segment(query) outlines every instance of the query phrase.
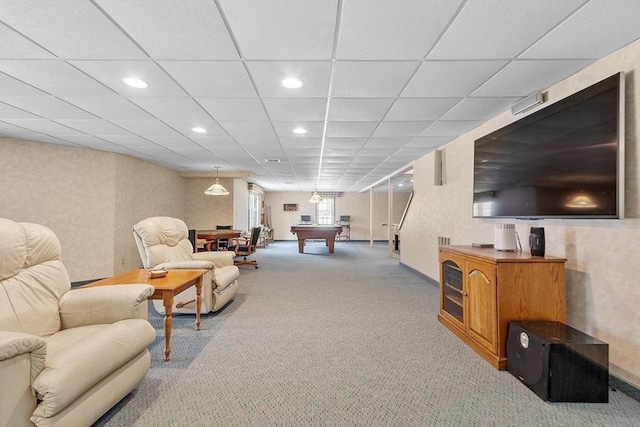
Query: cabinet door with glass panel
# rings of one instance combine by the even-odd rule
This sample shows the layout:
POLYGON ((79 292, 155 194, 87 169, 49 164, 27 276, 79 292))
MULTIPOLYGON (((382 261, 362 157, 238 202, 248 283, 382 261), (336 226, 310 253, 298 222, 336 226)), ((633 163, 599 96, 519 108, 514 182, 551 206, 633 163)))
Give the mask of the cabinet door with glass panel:
POLYGON ((464 328, 464 312, 463 289, 463 269, 464 261, 455 259, 449 256, 445 260, 441 260, 440 312, 458 322, 461 329, 464 328))

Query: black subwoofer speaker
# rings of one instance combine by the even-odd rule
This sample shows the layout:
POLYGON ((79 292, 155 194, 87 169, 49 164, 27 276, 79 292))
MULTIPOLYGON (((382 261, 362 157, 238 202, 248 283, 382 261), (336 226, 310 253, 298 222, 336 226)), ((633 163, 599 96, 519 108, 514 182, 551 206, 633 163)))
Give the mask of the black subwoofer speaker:
POLYGON ((548 321, 519 321, 509 323, 507 342, 507 370, 522 382, 542 399, 555 402, 585 402, 604 403, 608 402, 608 385, 609 381, 608 362, 608 344, 560 322, 548 321))

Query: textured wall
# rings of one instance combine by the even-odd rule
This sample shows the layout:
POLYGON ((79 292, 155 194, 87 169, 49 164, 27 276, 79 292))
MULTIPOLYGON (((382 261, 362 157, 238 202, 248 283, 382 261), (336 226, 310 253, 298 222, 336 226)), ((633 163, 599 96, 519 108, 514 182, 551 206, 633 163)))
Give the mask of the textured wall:
MULTIPOLYGON (((567 308, 569 324, 610 344, 610 361, 612 373, 640 386, 640 289, 638 285, 638 261, 640 257, 639 171, 640 147, 638 141, 640 130, 639 108, 640 102, 640 40, 595 63, 549 89, 547 95, 550 100, 561 98, 620 71, 626 71, 626 220, 578 220, 502 221, 516 224, 516 229, 526 250, 530 226, 543 226, 545 230, 547 255, 567 258, 567 308)), ((433 186, 433 152, 416 161, 414 168, 414 199, 401 233, 403 263, 433 278, 438 279, 437 236, 451 237, 451 244, 470 244, 474 242, 493 242, 493 228, 497 221, 472 219, 473 144, 475 139, 512 122, 514 118, 508 111, 444 146, 444 186, 433 186)))
POLYGON ((215 178, 193 178, 187 180, 186 215, 185 221, 189 228, 198 229, 215 229, 215 225, 233 225, 233 206, 234 194, 233 179, 220 178, 220 183, 231 193, 226 196, 213 196, 205 195, 203 192, 215 182, 215 178))
POLYGON ((34 222, 50 227, 56 234, 61 242, 63 260, 73 280, 112 275, 114 268, 114 219, 115 169, 116 155, 88 149, 26 141, 0 137, 0 216, 21 222, 34 222))
POLYGON ((130 157, 122 155, 115 155, 116 159, 115 193, 114 210, 115 223, 114 228, 114 272, 118 273, 142 267, 140 256, 132 234, 132 226, 141 220, 153 216, 168 216, 180 218, 185 218, 186 181, 175 172, 159 166, 130 157))
POLYGON ((110 276, 115 273, 142 266, 131 232, 132 225, 145 217, 162 215, 182 217, 184 213, 186 183, 176 172, 126 156, 89 149, 4 138, 0 138, 0 216, 19 221, 35 222, 50 227, 61 241, 64 262, 72 281, 88 280, 110 276))

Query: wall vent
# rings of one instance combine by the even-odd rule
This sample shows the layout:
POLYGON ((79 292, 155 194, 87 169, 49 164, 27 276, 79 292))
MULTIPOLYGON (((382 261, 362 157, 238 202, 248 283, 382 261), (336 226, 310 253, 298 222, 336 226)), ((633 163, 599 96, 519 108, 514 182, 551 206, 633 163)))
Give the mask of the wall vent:
POLYGON ((450 238, 446 237, 440 237, 439 235, 438 240, 438 246, 446 246, 450 245, 450 238))

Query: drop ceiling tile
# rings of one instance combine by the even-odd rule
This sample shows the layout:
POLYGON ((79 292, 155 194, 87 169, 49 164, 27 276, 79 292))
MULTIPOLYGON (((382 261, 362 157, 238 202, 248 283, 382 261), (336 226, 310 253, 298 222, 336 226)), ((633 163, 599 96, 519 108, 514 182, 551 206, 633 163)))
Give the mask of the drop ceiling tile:
POLYGON ((104 120, 81 120, 61 119, 55 121, 61 124, 88 134, 97 136, 106 135, 129 135, 130 133, 126 130, 104 120))
POLYGON ((158 63, 193 97, 258 97, 242 62, 238 61, 159 61, 158 63))
POLYGON ((281 140, 286 139, 298 140, 299 139, 308 139, 314 137, 320 137, 323 135, 324 123, 319 121, 312 122, 308 121, 287 121, 285 122, 272 122, 274 128, 276 133, 280 138, 281 140), (292 131, 297 128, 302 128, 308 132, 304 134, 296 134, 292 131))
POLYGON ((52 59, 56 57, 48 51, 4 24, 0 22, 0 59, 52 59))
POLYGON ((0 73, 0 85, 2 97, 7 96, 45 96, 48 94, 15 78, 3 73, 0 73))
POLYGON ((374 98, 396 97, 404 87, 419 65, 419 62, 410 61, 394 62, 376 61, 378 62, 368 61, 357 62, 351 61, 337 61, 335 65, 331 97, 374 98))
POLYGON ((442 120, 488 120, 510 109, 510 107, 522 99, 518 97, 496 97, 494 98, 467 98, 441 117, 442 120))
POLYGON ((53 96, 46 95, 44 96, 2 96, 4 101, 16 107, 30 112, 36 115, 53 119, 96 119, 95 116, 53 96))
POLYGON ((245 121, 267 121, 268 118, 262 105, 259 98, 196 98, 196 100, 215 120, 228 121, 240 120, 245 121))
POLYGON ((105 135, 100 137, 100 138, 118 145, 130 147, 141 146, 148 146, 154 144, 148 140, 136 135, 105 135))
POLYGON ((315 138, 280 138, 281 146, 288 152, 292 149, 297 149, 301 150, 308 149, 320 149, 322 143, 321 138, 315 138))
POLYGON ((56 1, 37 0, 33 1, 5 1, 0 8, 0 20, 12 27, 59 57, 67 59, 139 59, 146 58, 145 54, 115 25, 93 3, 86 1, 56 1))
POLYGON ((140 153, 152 156, 155 158, 160 158, 164 156, 165 162, 169 158, 176 158, 178 155, 172 152, 166 148, 156 145, 152 145, 148 146, 137 146, 133 147, 133 150, 140 153))
POLYGON ((432 148, 436 148, 441 146, 451 141, 453 139, 449 136, 419 136, 412 139, 405 147, 408 148, 417 148, 421 147, 432 148))
POLYGON ((115 119, 144 120, 152 120, 153 117, 135 104, 125 98, 119 97, 65 97, 63 100, 77 107, 97 116, 108 120, 115 119))
POLYGON ((189 138, 197 144, 208 149, 215 149, 213 150, 222 149, 241 149, 237 142, 232 138, 228 136, 189 136, 189 138))
POLYGON ((352 98, 348 99, 342 98, 331 98, 328 119, 331 121, 380 121, 389 108, 394 100, 390 98, 352 98))
POLYGON ((203 117, 199 119, 177 120, 164 120, 165 123, 182 134, 188 137, 210 136, 217 137, 227 137, 226 131, 215 121, 208 117, 203 117), (197 133, 192 130, 196 127, 200 127, 206 129, 206 133, 197 133))
POLYGON ((282 166, 285 159, 285 152, 278 147, 270 147, 260 146, 258 147, 253 147, 249 150, 252 155, 262 163, 264 167, 272 168, 282 166), (280 159, 280 162, 268 162, 272 159, 280 159))
POLYGON ((39 89, 59 97, 72 96, 117 96, 112 91, 80 71, 63 61, 57 60, 32 60, 28 61, 10 60, 0 60, 0 71, 39 89))
POLYGON ((163 147, 171 149, 175 147, 199 147, 196 143, 192 141, 188 138, 182 135, 174 135, 172 136, 148 136, 147 139, 163 147))
POLYGON ((4 137, 9 137, 23 139, 35 140, 31 137, 41 136, 45 136, 43 134, 35 132, 25 128, 0 120, 0 135, 4 137))
POLYGON ((485 122, 483 121, 447 121, 441 120, 434 123, 423 132, 419 136, 451 136, 456 137, 471 130, 485 122))
POLYGON ((454 106, 460 102, 463 98, 402 98, 396 100, 389 112, 385 117, 385 121, 418 121, 437 120, 454 106))
POLYGON ((299 0, 294 2, 270 1, 260 1, 220 0, 220 5, 238 44, 241 55, 247 59, 282 59, 286 60, 297 59, 330 59, 332 55, 335 28, 337 20, 337 0, 316 1, 312 0, 299 0))
POLYGON ((218 148, 211 150, 221 158, 230 163, 247 162, 250 164, 256 163, 254 159, 249 155, 245 149, 239 147, 237 148, 218 148))
POLYGON ((118 148, 119 146, 103 139, 90 135, 65 135, 64 139, 77 145, 85 147, 99 150, 104 151, 111 151, 118 148))
POLYGON ((574 59, 583 58, 595 59, 603 57, 636 39, 640 38, 640 3, 636 0, 618 0, 613 4, 607 1, 591 1, 521 54, 519 58, 529 58, 544 59, 552 58, 563 59, 570 58, 574 59))
POLYGON ((196 146, 192 147, 186 147, 179 146, 175 147, 172 147, 171 150, 188 158, 192 160, 197 163, 191 163, 187 166, 194 167, 203 167, 207 166, 210 161, 219 161, 219 158, 212 153, 205 149, 201 147, 196 146))
POLYGON ((279 142, 276 137, 262 136, 252 137, 244 136, 234 137, 240 146, 252 152, 252 150, 261 148, 268 149, 280 150, 281 146, 279 142))
POLYGON ((411 137, 373 137, 369 139, 364 147, 367 148, 376 148, 380 147, 385 148, 389 148, 393 147, 398 148, 404 146, 413 139, 411 137))
POLYGON ((236 121, 222 121, 218 123, 233 137, 263 138, 267 137, 271 139, 277 139, 270 123, 268 122, 258 122, 236 121))
POLYGON ((78 135, 83 135, 82 132, 67 127, 50 120, 42 119, 3 119, 5 122, 39 133, 47 134, 51 136, 78 135))
POLYGON ((331 65, 331 61, 247 61, 246 65, 253 80, 256 88, 261 97, 283 97, 287 98, 302 97, 310 98, 313 97, 327 97, 328 93, 331 65), (282 85, 282 80, 291 77, 295 77, 299 79, 303 82, 303 86, 296 89, 287 88, 282 85))
POLYGON ((157 65, 151 61, 68 61, 73 65, 95 79, 99 81, 121 95, 129 97, 159 97, 163 96, 172 97, 187 97, 186 92, 177 84, 157 65), (127 77, 135 77, 145 81, 149 86, 143 89, 135 88, 126 85, 122 80, 127 77))
MULTIPOLYGON (((42 117, 33 114, 29 112, 24 110, 2 102, 0 102, 0 120, 9 119, 42 119, 42 117)), ((3 96, 3 100, 7 99, 3 96)))
POLYGON ((378 122, 339 122, 331 121, 327 123, 326 137, 369 137, 378 125, 378 122))
POLYGON ((341 16, 339 37, 336 57, 341 59, 422 59, 429 50, 453 17, 462 1, 458 0, 442 2, 422 2, 397 0, 393 2, 376 2, 354 1, 344 2, 341 16))
POLYGON ((366 157, 377 157, 383 159, 391 155, 399 149, 396 147, 380 147, 368 148, 366 147, 362 148, 357 158, 366 157))
POLYGON ((429 121, 415 121, 401 122, 381 122, 380 124, 373 134, 374 137, 388 137, 411 136, 417 136, 433 122, 429 121))
POLYGON ((325 147, 324 152, 325 159, 330 162, 337 158, 349 156, 352 157, 356 156, 359 152, 361 148, 337 148, 325 147))
POLYGON ((426 61, 421 67, 402 93, 401 97, 465 97, 489 78, 505 65, 508 61, 426 61))
POLYGON ((399 149, 397 153, 393 156, 393 160, 401 157, 405 160, 410 159, 416 159, 420 157, 429 152, 433 151, 436 148, 432 147, 404 147, 399 149))
POLYGON ((130 100, 148 112, 155 117, 164 120, 187 120, 195 122, 212 121, 211 117, 191 98, 175 98, 163 97, 153 98, 142 97, 138 98, 130 98, 130 100))
POLYGON ((133 2, 129 0, 116 1, 112 0, 98 0, 97 2, 152 58, 159 59, 240 59, 237 51, 214 2, 207 0, 191 0, 187 2, 178 0, 164 1, 137 0, 133 2))
POLYGON ((472 95, 490 97, 527 96, 539 91, 544 90, 590 64, 593 61, 587 60, 518 60, 512 62, 477 89, 472 95))
POLYGON ((542 0, 529 0, 525 2, 505 0, 488 1, 472 1, 466 3, 459 14, 430 53, 427 59, 498 59, 515 57, 577 9, 585 1, 581 0, 567 0, 559 2, 550 2, 542 0))
POLYGON ((325 117, 327 100, 322 98, 265 98, 263 101, 268 114, 271 120, 276 121, 323 121, 325 117))
POLYGON ((116 120, 111 120, 111 122, 129 131, 134 134, 145 137, 146 136, 154 136, 177 135, 177 132, 159 120, 123 120, 120 119, 116 120))
POLYGON ((359 148, 363 147, 368 140, 368 137, 353 137, 351 138, 347 137, 343 138, 339 137, 326 137, 325 140, 325 146, 331 148, 341 148, 339 147, 348 148, 359 148))

